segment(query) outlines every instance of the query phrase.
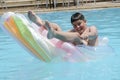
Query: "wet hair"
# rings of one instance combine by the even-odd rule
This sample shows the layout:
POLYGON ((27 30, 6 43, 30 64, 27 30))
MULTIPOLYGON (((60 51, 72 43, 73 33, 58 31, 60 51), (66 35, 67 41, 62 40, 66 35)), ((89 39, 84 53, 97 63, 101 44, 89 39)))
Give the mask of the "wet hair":
POLYGON ((71 17, 71 23, 75 22, 73 21, 81 20, 85 20, 85 18, 83 14, 78 12, 74 13, 71 17))

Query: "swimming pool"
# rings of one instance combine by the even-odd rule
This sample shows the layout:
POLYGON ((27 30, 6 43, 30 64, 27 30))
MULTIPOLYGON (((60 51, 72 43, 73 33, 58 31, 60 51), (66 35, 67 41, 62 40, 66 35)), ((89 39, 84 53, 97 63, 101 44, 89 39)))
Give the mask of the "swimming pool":
MULTIPOLYGON (((98 28, 100 37, 101 36, 105 36, 109 38, 109 44, 114 50, 115 51, 114 54, 111 54, 101 59, 99 59, 87 62, 73 63, 64 62, 60 63, 46 63, 42 62, 27 52, 18 44, 10 37, 7 35, 0 29, 0 80, 120 80, 119 73, 120 75, 120 63, 119 65, 120 57, 119 49, 120 51, 120 37, 119 35, 120 31, 120 27, 119 29, 120 23, 119 24, 120 19, 120 15, 119 17, 120 12, 120 8, 110 8, 108 9, 93 10, 79 11, 81 12, 85 15, 88 23, 88 27, 90 25, 94 25, 98 28)), ((49 20, 53 22, 55 22, 60 25, 63 30, 66 31, 72 27, 70 23, 70 16, 75 12, 79 12, 77 11, 63 11, 61 12, 41 13, 38 15, 41 17, 45 20, 49 20)))

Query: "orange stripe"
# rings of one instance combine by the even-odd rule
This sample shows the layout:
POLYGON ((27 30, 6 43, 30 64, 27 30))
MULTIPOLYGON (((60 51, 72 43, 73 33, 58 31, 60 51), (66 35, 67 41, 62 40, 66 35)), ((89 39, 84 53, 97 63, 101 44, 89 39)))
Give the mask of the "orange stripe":
MULTIPOLYGON (((31 31, 29 31, 29 29, 27 28, 28 25, 24 22, 24 19, 22 17, 16 16, 12 18, 14 19, 14 21, 17 26, 17 27, 20 33, 25 40, 42 56, 42 58, 44 58, 48 63, 51 59, 50 55, 48 55, 48 53, 45 52, 45 50, 42 47, 40 47, 40 45, 36 41, 33 36, 31 32, 31 31), (29 38, 27 38, 29 36, 29 38), (24 29, 26 29, 24 30, 24 29), (24 31, 26 31, 24 32, 24 31), (27 35, 29 35, 27 36, 27 35), (31 41, 31 40, 33 40, 31 41), (33 42, 31 43, 31 42, 33 42), (22 28, 22 29, 21 28, 22 28), (23 29, 24 28, 24 29, 23 29), (23 29, 23 30, 22 29, 23 29), (26 33, 27 32, 27 33, 26 33), (25 34, 24 33, 25 33, 25 34), (30 39, 30 40, 29 39, 30 39)), ((41 46, 42 46, 42 45, 41 46)))
POLYGON ((30 44, 23 38, 19 32, 18 28, 17 28, 15 23, 12 17, 10 17, 9 20, 8 19, 6 23, 5 21, 5 26, 7 30, 11 33, 12 33, 13 37, 14 36, 22 43, 30 50, 32 51, 30 52, 32 52, 38 57, 44 61, 47 61, 40 56, 42 55, 38 55, 40 54, 33 48, 32 49, 32 45, 31 47, 30 44))

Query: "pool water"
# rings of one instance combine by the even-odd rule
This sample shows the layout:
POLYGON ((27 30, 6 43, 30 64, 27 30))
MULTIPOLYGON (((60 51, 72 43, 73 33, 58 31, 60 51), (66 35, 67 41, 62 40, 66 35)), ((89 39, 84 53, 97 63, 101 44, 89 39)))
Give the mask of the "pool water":
POLYGON ((32 55, 30 54, 19 45, 15 40, 10 37, 0 29, 0 80, 120 80, 120 55, 120 22, 120 8, 110 8, 106 9, 93 10, 89 10, 79 11, 81 10, 75 11, 64 11, 56 12, 44 13, 40 13, 38 14, 42 19, 57 23, 59 25, 60 25, 63 30, 63 31, 67 31, 67 30, 72 28, 72 26, 70 22, 70 18, 73 13, 78 12, 82 12, 85 16, 87 21, 87 25, 89 26, 91 25, 95 25, 97 28, 99 32, 99 36, 105 36, 109 38, 109 42, 108 45, 110 45, 114 51, 114 53, 104 57, 104 58, 94 60, 87 62, 70 63, 68 62, 49 63, 45 63, 41 61, 32 55))

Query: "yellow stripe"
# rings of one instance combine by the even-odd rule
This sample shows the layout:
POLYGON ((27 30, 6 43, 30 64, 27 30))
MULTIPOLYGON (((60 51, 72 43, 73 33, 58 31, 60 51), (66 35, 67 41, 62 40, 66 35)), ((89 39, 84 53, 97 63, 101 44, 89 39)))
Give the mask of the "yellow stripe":
MULTIPOLYGON (((23 19, 18 17, 19 16, 14 16, 13 19, 14 17, 14 21, 16 25, 16 26, 18 29, 22 37, 35 49, 39 54, 40 56, 41 54, 42 58, 44 58, 47 62, 51 61, 51 56, 50 56, 46 53, 44 49, 42 49, 34 39, 31 33, 27 27, 28 25, 27 26, 23 19)), ((42 45, 41 44, 41 46, 42 46, 42 45)))
POLYGON ((4 23, 7 30, 11 33, 12 33, 13 37, 14 36, 22 43, 30 50, 32 51, 30 52, 32 52, 38 57, 44 61, 47 61, 45 60, 40 56, 42 55, 39 55, 39 54, 35 49, 31 47, 29 43, 26 41, 25 40, 21 35, 19 32, 19 31, 16 26, 16 25, 13 20, 12 18, 12 17, 8 19, 10 20, 6 20, 8 21, 4 23))

